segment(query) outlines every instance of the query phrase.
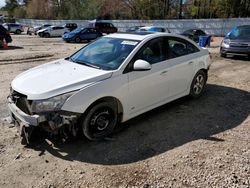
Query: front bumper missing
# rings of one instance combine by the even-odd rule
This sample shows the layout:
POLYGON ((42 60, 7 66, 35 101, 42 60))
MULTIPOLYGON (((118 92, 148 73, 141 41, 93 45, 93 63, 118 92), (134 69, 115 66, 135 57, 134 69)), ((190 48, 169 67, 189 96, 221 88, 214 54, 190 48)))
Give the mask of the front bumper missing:
POLYGON ((10 114, 12 121, 18 129, 20 136, 26 140, 25 144, 29 144, 29 141, 31 137, 31 135, 33 131, 37 127, 39 127, 50 133, 57 134, 59 129, 62 128, 60 132, 64 135, 66 135, 64 131, 64 125, 66 125, 73 135, 76 135, 76 133, 78 129, 76 125, 77 121, 81 114, 74 113, 61 111, 59 112, 47 113, 36 115, 38 114, 32 115, 30 115, 24 112, 19 108, 17 106, 13 100, 9 96, 8 98, 8 106, 10 113, 10 114))
POLYGON ((8 109, 9 107, 11 117, 14 122, 18 122, 25 125, 25 127, 33 126, 37 126, 46 119, 45 118, 45 117, 37 115, 29 115, 25 113, 17 107, 15 103, 14 103, 10 97, 8 97, 8 109))
MULTIPOLYGON (((25 138, 25 144, 29 144, 30 137, 32 133, 34 128, 38 126, 42 121, 43 117, 38 115, 29 115, 25 113, 20 109, 19 109, 9 96, 8 98, 8 106, 10 113, 10 114, 12 121, 14 124, 18 129, 20 135, 24 140, 25 138)), ((22 143, 24 141, 23 139, 22 143)))

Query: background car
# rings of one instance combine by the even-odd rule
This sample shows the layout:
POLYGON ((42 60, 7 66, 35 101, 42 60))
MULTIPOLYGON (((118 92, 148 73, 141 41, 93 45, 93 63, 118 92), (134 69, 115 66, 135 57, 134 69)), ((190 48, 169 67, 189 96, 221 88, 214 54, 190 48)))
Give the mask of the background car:
POLYGON ((51 26, 49 27, 48 27, 44 29, 38 31, 37 34, 41 37, 60 37, 67 32, 69 32, 69 29, 62 26, 51 26))
POLYGON ((11 23, 4 23, 3 26, 11 33, 20 34, 25 31, 24 30, 24 29, 22 25, 21 24, 11 23))
POLYGON ((220 54, 222 57, 226 57, 228 55, 232 55, 245 56, 249 58, 250 58, 250 25, 241 25, 243 26, 238 26, 233 28, 226 36, 223 40, 221 44, 220 50, 220 54))
POLYGON ((162 27, 154 26, 145 26, 147 27, 142 27, 135 31, 138 32, 166 32, 170 33, 171 32, 167 29, 162 27))
POLYGON ((118 30, 112 23, 106 22, 95 20, 94 21, 90 21, 88 27, 94 28, 95 29, 103 33, 107 33, 108 34, 117 32, 118 30))
POLYGON ((39 31, 39 30, 52 26, 49 24, 45 24, 41 26, 39 26, 29 27, 27 31, 27 34, 30 35, 34 34, 37 35, 37 31, 39 31))
POLYGON ((202 36, 208 36, 203 30, 199 29, 191 29, 187 30, 180 34, 189 38, 197 43, 199 42, 199 37, 202 36))
POLYGON ((67 23, 64 25, 62 26, 66 28, 70 31, 74 31, 73 30, 77 29, 77 27, 78 27, 76 23, 67 23))
POLYGON ((84 40, 91 41, 89 40, 93 40, 103 35, 102 34, 102 33, 93 28, 80 28, 76 29, 70 32, 64 34, 62 38, 63 38, 64 41, 69 42, 76 42, 78 43, 84 40))
POLYGON ((5 39, 7 43, 11 43, 12 41, 12 39, 7 29, 1 25, 0 26, 0 48, 3 47, 3 40, 5 39))
POLYGON ((146 27, 144 26, 131 26, 133 27, 129 27, 126 31, 127 32, 134 32, 142 27, 146 27))

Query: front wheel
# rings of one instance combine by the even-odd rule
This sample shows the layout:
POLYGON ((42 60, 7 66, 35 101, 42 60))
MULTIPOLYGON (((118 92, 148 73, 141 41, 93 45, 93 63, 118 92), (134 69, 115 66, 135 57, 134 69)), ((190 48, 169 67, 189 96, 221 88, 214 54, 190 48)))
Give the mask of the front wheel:
POLYGON ((102 102, 92 107, 87 113, 83 120, 82 126, 83 134, 90 140, 100 140, 111 134, 115 127, 117 123, 117 111, 115 106, 107 102, 102 102))
POLYGON ((49 33, 45 33, 44 36, 44 37, 49 38, 50 36, 50 34, 49 33))
POLYGON ((81 42, 81 38, 80 37, 76 37, 75 40, 76 43, 80 43, 81 42))
POLYGON ((44 37, 44 33, 38 33, 39 37, 44 37))
POLYGON ((17 29, 15 33, 17 34, 21 34, 22 31, 18 29, 18 31, 17 29))
POLYGON ((227 55, 223 53, 220 53, 220 56, 224 58, 226 58, 227 55))
POLYGON ((190 96, 194 98, 197 98, 201 96, 203 92, 205 85, 206 85, 207 77, 206 73, 202 70, 201 70, 197 72, 193 79, 190 89, 190 96))

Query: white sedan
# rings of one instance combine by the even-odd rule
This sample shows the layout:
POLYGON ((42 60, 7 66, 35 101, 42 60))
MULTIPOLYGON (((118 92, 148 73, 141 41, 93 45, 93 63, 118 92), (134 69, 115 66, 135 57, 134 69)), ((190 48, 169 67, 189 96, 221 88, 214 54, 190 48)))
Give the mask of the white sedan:
POLYGON ((43 29, 37 31, 37 35, 39 35, 41 37, 60 37, 64 34, 70 31, 69 30, 69 29, 66 28, 62 26, 51 26, 47 27, 43 29))
POLYGON ((63 131, 57 131, 66 128, 74 135, 80 129, 86 137, 91 140, 100 140, 111 134, 117 124, 128 120, 152 109, 184 96, 189 95, 195 98, 199 97, 203 92, 207 79, 208 71, 211 63, 208 50, 199 47, 192 41, 179 35, 163 33, 145 34, 147 33, 139 33, 137 34, 112 34, 101 38, 87 45, 71 56, 67 58, 54 61, 31 69, 21 74, 14 79, 11 84, 11 93, 8 99, 8 106, 10 110, 13 121, 16 125, 21 127, 21 135, 28 142, 30 141, 32 129, 39 127, 56 134, 63 131))

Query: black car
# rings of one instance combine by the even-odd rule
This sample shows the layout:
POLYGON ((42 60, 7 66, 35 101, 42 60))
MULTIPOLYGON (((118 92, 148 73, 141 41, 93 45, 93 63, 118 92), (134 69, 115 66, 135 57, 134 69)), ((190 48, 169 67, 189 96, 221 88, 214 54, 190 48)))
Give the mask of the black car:
POLYGON ((63 27, 67 28, 70 32, 71 31, 75 30, 78 26, 76 23, 66 23, 63 27))
POLYGON ((77 29, 76 29, 70 32, 64 34, 63 36, 63 40, 67 42, 77 42, 77 43, 82 41, 85 40, 90 41, 102 36, 102 33, 93 28, 79 28, 77 29))
POLYGON ((0 47, 4 46, 3 45, 4 38, 7 43, 11 43, 12 41, 12 39, 7 29, 5 28, 1 25, 0 26, 0 47))
POLYGON ((191 29, 187 30, 180 34, 189 38, 197 43, 199 42, 199 37, 202 36, 206 36, 207 34, 203 31, 199 29, 191 29))
POLYGON ((226 35, 221 44, 220 51, 220 53, 222 57, 226 57, 227 55, 231 55, 244 56, 250 58, 250 25, 241 25, 243 26, 239 26, 235 27, 226 35))
POLYGON ((119 30, 111 23, 107 22, 98 20, 93 20, 95 21, 90 21, 88 25, 88 27, 96 29, 96 30, 101 32, 102 33, 110 34, 111 33, 115 33, 119 30))

